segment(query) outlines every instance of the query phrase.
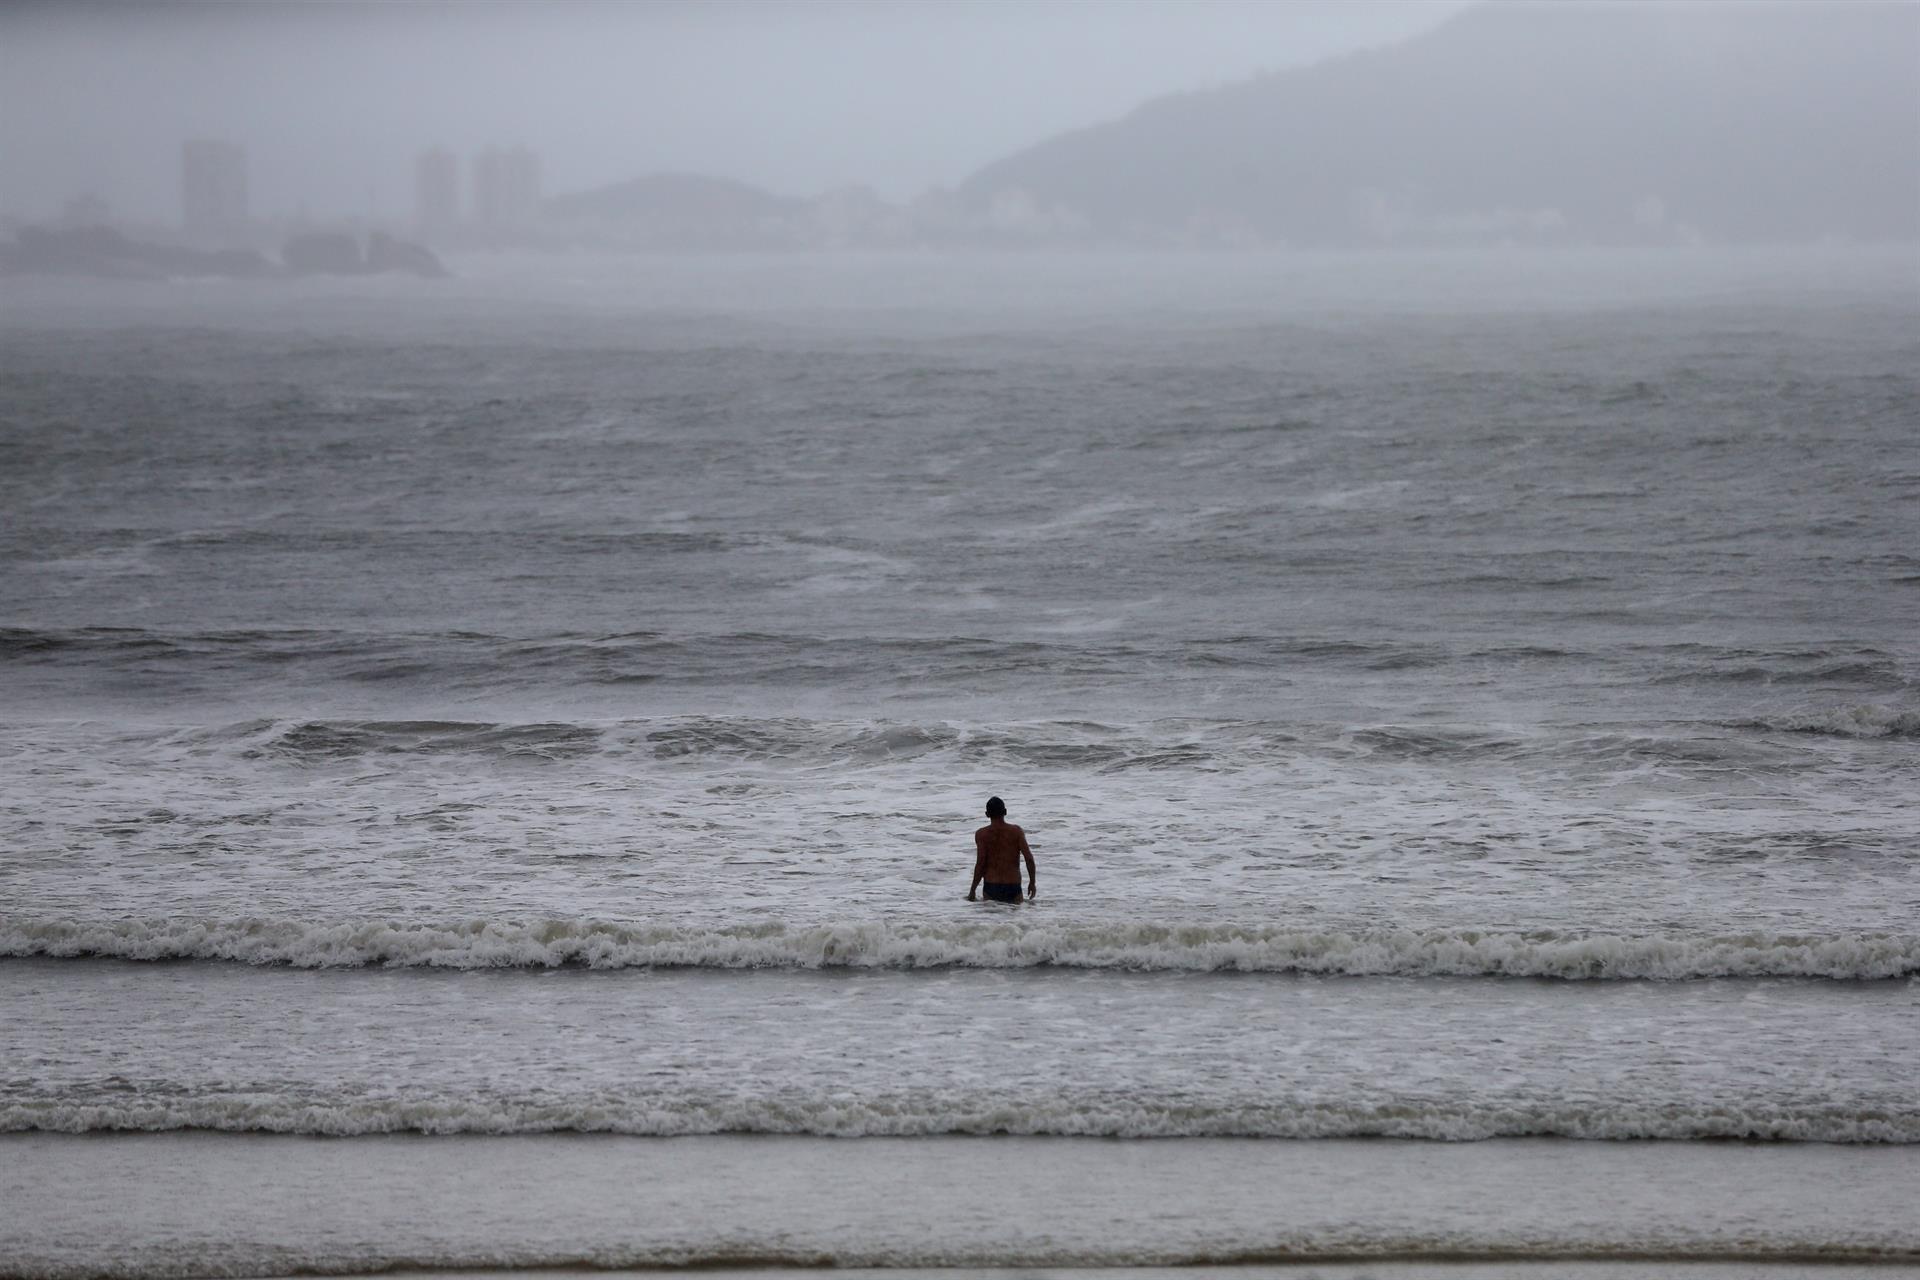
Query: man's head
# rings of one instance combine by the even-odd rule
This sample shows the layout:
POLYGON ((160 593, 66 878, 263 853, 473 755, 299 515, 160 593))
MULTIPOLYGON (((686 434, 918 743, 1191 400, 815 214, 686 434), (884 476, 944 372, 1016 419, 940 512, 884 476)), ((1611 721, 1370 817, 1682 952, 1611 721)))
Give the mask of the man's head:
POLYGON ((1004 817, 1007 811, 1005 803, 996 795, 988 799, 985 808, 986 815, 991 819, 999 819, 1004 817))

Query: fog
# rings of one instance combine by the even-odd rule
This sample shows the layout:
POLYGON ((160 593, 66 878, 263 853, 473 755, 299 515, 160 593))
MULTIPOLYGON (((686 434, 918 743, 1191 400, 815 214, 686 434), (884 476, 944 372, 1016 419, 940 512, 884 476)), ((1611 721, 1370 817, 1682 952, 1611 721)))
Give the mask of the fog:
POLYGON ((441 253, 501 249, 724 250, 1086 246, 1249 248, 1904 243, 1920 240, 1920 4, 1585 3, 1578 0, 1333 4, 921 0, 433 4, 17 5, 0 13, 0 217, 15 229, 56 222, 67 238, 0 247, 0 269, 138 277, 364 270, 444 274, 433 256, 391 236, 416 237, 441 253), (376 247, 283 246, 313 232, 386 235, 376 247), (121 240, 73 238, 88 228, 112 228, 121 240))
POLYGON ((894 201, 959 180, 986 163, 1056 132, 1119 117, 1152 96, 1214 85, 1396 39, 1439 22, 1463 6, 1452 0, 1366 4, 1154 0, 1099 6, 1056 0, 951 4, 922 0, 696 3, 691 0, 642 0, 633 4, 13 5, 0 12, 0 213, 23 219, 53 217, 69 198, 93 192, 127 220, 169 222, 179 219, 179 145, 192 136, 230 139, 247 147, 255 217, 410 216, 415 154, 436 144, 464 154, 495 143, 537 150, 549 195, 582 190, 658 171, 691 171, 742 180, 794 197, 857 182, 894 201))
POLYGON ((431 0, 117 4, 0 0, 0 1205, 0 1277, 613 1273, 1186 1280, 1340 1274, 1677 1277, 1892 1273, 1920 1280, 1920 538, 1920 4, 1722 0, 431 0))

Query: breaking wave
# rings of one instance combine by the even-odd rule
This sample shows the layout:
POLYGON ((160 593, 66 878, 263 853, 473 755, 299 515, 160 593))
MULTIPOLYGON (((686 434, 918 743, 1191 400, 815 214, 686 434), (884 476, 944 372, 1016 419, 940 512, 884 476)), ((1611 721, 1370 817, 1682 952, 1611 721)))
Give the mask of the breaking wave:
POLYGON ((1671 722, 1650 733, 1601 724, 1567 726, 1548 732, 1481 725, 1343 724, 1269 720, 1164 719, 1129 725, 1085 720, 1043 720, 982 724, 948 720, 876 720, 687 715, 598 721, 503 722, 424 719, 257 720, 146 731, 120 739, 164 755, 171 751, 230 753, 241 760, 319 767, 356 759, 530 762, 654 760, 666 764, 854 769, 916 761, 1022 770, 1065 770, 1099 774, 1169 771, 1219 773, 1286 765, 1303 758, 1431 763, 1498 763, 1526 767, 1639 768, 1650 760, 1686 768, 1736 762, 1761 771, 1801 767, 1804 759, 1754 735, 1787 734, 1901 742, 1920 736, 1920 713, 1867 704, 1732 721, 1671 722))
POLYGON ((1390 976, 1500 977, 1572 980, 1678 980, 1728 978, 1894 979, 1920 974, 1920 935, 1869 932, 1828 936, 1757 933, 1730 935, 1620 935, 1565 932, 1390 929, 1343 930, 1224 925, 1072 924, 769 924, 709 927, 557 920, 426 923, 366 919, 327 923, 242 917, 234 920, 0 921, 0 957, 107 958, 140 961, 217 961, 310 968, 628 968, 813 969, 1044 968, 1390 976))
POLYGON ((336 1097, 263 1091, 180 1096, 56 1097, 0 1099, 0 1132, 62 1132, 202 1130, 340 1136, 398 1133, 503 1135, 570 1132, 657 1136, 748 1134, 844 1137, 995 1135, 1137 1138, 1248 1137, 1303 1139, 1375 1137, 1467 1142, 1509 1137, 1549 1136, 1583 1140, 1740 1140, 1850 1144, 1920 1143, 1920 1106, 1868 1106, 1521 1100, 1496 1104, 1452 1103, 1416 1098, 1337 1103, 1291 1099, 1211 1103, 1115 1093, 1077 1097, 1041 1093, 1010 1101, 1004 1091, 968 1096, 911 1093, 866 1096, 793 1094, 776 1097, 607 1095, 574 1098, 336 1097))
POLYGON ((0 627, 0 659, 36 669, 36 681, 93 680, 107 673, 139 677, 124 692, 170 701, 197 688, 230 692, 239 685, 281 686, 291 673, 321 685, 500 691, 702 684, 841 687, 864 681, 974 690, 987 678, 1125 676, 1193 667, 1258 673, 1266 680, 1314 670, 1379 673, 1443 669, 1556 670, 1571 662, 1591 667, 1621 664, 1636 678, 1662 684, 1855 687, 1863 692, 1912 690, 1916 679, 1910 658, 1847 644, 1775 651, 1704 645, 1631 646, 1612 655, 1526 644, 1492 645, 1365 641, 1337 636, 1267 634, 1169 635, 1128 640, 1077 638, 1020 639, 956 636, 654 631, 509 635, 464 631, 395 632, 297 628, 201 630, 0 627))
POLYGON ((999 1242, 988 1236, 968 1245, 906 1244, 857 1238, 815 1242, 751 1237, 696 1242, 599 1244, 569 1248, 446 1243, 436 1247, 397 1248, 336 1242, 319 1249, 247 1242, 186 1245, 120 1262, 106 1270, 93 1261, 40 1260, 30 1254, 0 1258, 0 1280, 165 1280, 273 1275, 348 1276, 476 1272, 494 1275, 578 1273, 866 1270, 1203 1269, 1408 1262, 1527 1266, 1557 1263, 1786 1264, 1824 1268, 1852 1264, 1910 1264, 1920 1260, 1920 1246, 1910 1234, 1892 1230, 1867 1238, 1807 1239, 1789 1232, 1702 1233, 1696 1236, 1654 1240, 1619 1232, 1558 1235, 1350 1229, 1277 1231, 1243 1239, 1221 1238, 1206 1244, 1109 1244, 1102 1248, 1062 1243, 999 1242))
POLYGON ((1904 710, 1870 704, 1810 710, 1741 722, 1731 727, 1852 738, 1879 739, 1903 739, 1920 737, 1920 711, 1904 710))

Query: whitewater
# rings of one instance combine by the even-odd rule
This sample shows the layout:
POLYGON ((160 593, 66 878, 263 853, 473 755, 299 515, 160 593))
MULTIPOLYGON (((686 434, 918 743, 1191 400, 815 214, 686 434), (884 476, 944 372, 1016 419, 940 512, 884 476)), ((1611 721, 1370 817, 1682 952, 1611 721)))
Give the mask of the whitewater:
POLYGON ((784 923, 711 929, 569 921, 515 922, 475 921, 443 926, 374 921, 329 924, 263 919, 211 921, 163 920, 90 924, 21 922, 0 933, 0 956, 105 957, 133 960, 211 960, 308 968, 395 967, 491 968, 580 966, 599 970, 641 967, 925 969, 949 966, 992 969, 1049 967, 1154 971, 1677 980, 1734 977, 1819 977, 1860 981, 1920 975, 1920 937, 1873 934, 1831 938, 1784 935, 1634 937, 1464 931, 1324 931, 1208 925, 900 925, 873 923, 788 928, 784 923))
POLYGON ((1908 254, 1842 250, 1798 255, 1571 255, 1545 289, 1529 260, 1407 256, 1397 268, 1277 255, 1124 272, 1078 260, 624 261, 563 278, 506 257, 449 281, 275 281, 274 289, 35 281, 0 321, 0 1199, 31 1208, 0 1228, 1 1275, 229 1275, 425 1266, 1146 1266, 1431 1257, 1913 1264, 1920 1132, 1910 1064, 1920 1055, 1920 572, 1911 513, 1920 493, 1920 273, 1908 254), (1003 795, 1039 860, 1033 903, 966 902, 972 833, 987 795, 1003 795), (1000 1204, 952 1174, 1085 1201, 1043 1233, 989 1238, 1000 1204), (809 1197, 834 1184, 902 1198, 901 1220, 809 1197), (217 1193, 206 1211, 167 1191, 182 1168, 217 1193))

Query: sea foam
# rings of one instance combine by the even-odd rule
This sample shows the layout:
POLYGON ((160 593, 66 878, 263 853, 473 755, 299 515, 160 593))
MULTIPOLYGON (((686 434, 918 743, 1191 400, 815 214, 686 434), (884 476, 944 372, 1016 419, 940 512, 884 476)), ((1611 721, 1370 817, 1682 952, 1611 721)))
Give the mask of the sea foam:
POLYGON ((854 1097, 843 1092, 758 1097, 616 1096, 517 1098, 338 1096, 253 1092, 99 1098, 21 1097, 0 1100, 0 1132, 60 1132, 201 1130, 342 1136, 399 1133, 503 1135, 590 1131, 642 1136, 685 1136, 729 1133, 845 1137, 964 1135, 1076 1136, 1122 1138, 1255 1137, 1301 1139, 1372 1137, 1468 1142, 1519 1136, 1551 1136, 1585 1140, 1722 1139, 1834 1143, 1912 1144, 1920 1141, 1920 1107, 1653 1102, 1516 1100, 1497 1104, 1451 1102, 1415 1097, 1344 1103, 1289 1099, 1211 1104, 1111 1093, 1080 1097, 1042 1092, 1019 1098, 911 1093, 854 1097))
POLYGON ((0 921, 0 956, 230 962, 301 967, 582 968, 1009 969, 1046 967, 1148 971, 1539 978, 1574 980, 1761 978, 1891 979, 1920 974, 1920 935, 1867 932, 1823 936, 1764 933, 1701 935, 1389 928, 1351 930, 1223 925, 1160 925, 1136 923, 916 923, 766 924, 708 927, 573 920, 418 922, 369 919, 329 922, 240 917, 232 920, 0 921))

